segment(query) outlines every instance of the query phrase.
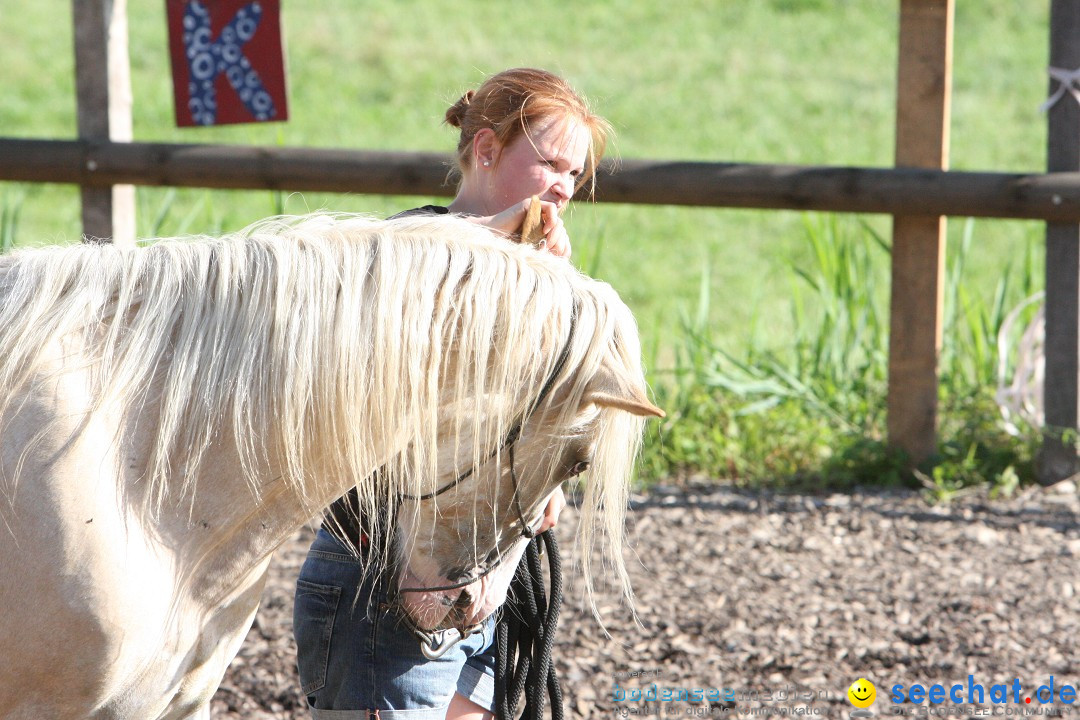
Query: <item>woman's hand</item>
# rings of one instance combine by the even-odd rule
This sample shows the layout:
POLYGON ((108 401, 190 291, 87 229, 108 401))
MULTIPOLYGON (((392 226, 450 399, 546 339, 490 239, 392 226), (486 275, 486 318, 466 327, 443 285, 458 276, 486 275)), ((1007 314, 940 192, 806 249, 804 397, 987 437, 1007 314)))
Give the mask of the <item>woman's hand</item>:
POLYGON ((559 516, 567 504, 566 497, 560 485, 550 497, 541 522, 539 526, 536 530, 537 535, 553 528, 557 524, 559 516))
MULTIPOLYGON (((553 202, 541 201, 541 219, 544 236, 539 245, 540 249, 544 249, 558 257, 569 258, 572 250, 570 240, 560 215, 558 206, 553 202)), ((531 199, 526 199, 492 216, 473 216, 468 219, 490 228, 509 234, 517 233, 523 223, 531 199)))
POLYGON ((572 250, 570 240, 557 207, 555 203, 547 202, 541 202, 541 216, 545 239, 540 242, 540 247, 558 257, 569 258, 572 250))

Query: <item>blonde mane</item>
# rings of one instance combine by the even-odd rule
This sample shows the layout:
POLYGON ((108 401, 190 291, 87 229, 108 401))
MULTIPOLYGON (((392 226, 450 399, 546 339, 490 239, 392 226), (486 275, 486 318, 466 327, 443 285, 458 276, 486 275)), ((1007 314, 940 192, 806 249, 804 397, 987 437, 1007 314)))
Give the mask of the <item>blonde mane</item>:
MULTIPOLYGON (((580 274, 565 262, 510 243, 473 224, 449 217, 375 221, 361 217, 322 214, 268 220, 226 237, 162 240, 136 250, 100 244, 25 250, 0 260, 0 419, 11 410, 21 388, 48 380, 48 348, 78 347, 91 374, 92 407, 153 429, 142 499, 144 513, 159 513, 165 500, 194 494, 192 482, 210 445, 227 436, 239 448, 240 471, 256 496, 270 469, 304 497, 319 478, 346 478, 357 487, 363 511, 373 511, 395 496, 423 494, 435 489, 438 443, 469 438, 474 463, 487 456, 516 418, 527 412, 566 347, 567 362, 555 382, 564 389, 554 427, 568 433, 588 381, 606 359, 643 388, 637 332, 631 314, 610 287, 580 274), (498 407, 498 422, 482 424, 483 397, 512 396, 515 402, 498 407), (394 457, 375 457, 371 447, 407 447, 394 457), (365 482, 371 468, 392 467, 380 483, 365 482)), ((599 437, 585 489, 580 530, 586 587, 593 578, 589 547, 602 540, 608 563, 629 595, 621 548, 629 475, 641 436, 642 420, 626 412, 600 410, 599 437)), ((0 488, 14 492, 14 478, 0 478, 0 488)))

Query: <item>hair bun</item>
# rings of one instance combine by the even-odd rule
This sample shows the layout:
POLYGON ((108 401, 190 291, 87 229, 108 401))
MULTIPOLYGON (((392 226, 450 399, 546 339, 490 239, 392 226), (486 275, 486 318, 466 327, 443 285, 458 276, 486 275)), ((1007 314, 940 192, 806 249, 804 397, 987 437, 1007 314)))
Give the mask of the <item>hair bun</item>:
POLYGON ((445 122, 453 127, 462 128, 465 115, 476 92, 470 89, 452 106, 446 111, 445 118, 445 122))

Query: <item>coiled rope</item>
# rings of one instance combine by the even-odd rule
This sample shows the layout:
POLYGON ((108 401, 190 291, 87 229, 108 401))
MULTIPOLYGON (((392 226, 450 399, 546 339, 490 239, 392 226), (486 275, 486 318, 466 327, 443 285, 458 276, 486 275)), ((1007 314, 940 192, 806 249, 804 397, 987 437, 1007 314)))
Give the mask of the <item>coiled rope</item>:
POLYGON ((496 629, 497 659, 495 680, 496 684, 496 716, 503 720, 541 720, 549 698, 552 720, 563 720, 562 692, 551 657, 562 599, 562 581, 561 562, 557 544, 552 532, 548 530, 530 541, 510 586, 509 596, 496 629), (546 594, 540 557, 542 548, 546 550, 550 582, 550 597, 546 594), (518 716, 518 705, 523 692, 526 700, 518 716))

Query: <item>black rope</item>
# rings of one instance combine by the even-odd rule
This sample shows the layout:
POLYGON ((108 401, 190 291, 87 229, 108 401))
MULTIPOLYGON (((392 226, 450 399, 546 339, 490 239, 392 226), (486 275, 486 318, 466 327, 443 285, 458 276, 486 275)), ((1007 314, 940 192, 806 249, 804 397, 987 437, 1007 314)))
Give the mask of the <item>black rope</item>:
POLYGON ((562 599, 562 583, 561 562, 555 539, 550 529, 530 541, 510 586, 509 596, 496 629, 497 658, 496 671, 496 715, 499 720, 543 720, 546 703, 550 698, 551 720, 563 720, 562 692, 551 657, 562 599), (550 598, 546 595, 540 558, 541 542, 545 547, 548 560, 550 582, 550 598), (519 716, 518 705, 523 692, 526 699, 519 716))

